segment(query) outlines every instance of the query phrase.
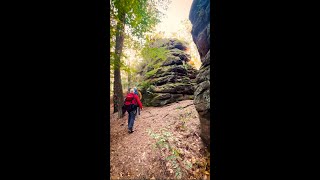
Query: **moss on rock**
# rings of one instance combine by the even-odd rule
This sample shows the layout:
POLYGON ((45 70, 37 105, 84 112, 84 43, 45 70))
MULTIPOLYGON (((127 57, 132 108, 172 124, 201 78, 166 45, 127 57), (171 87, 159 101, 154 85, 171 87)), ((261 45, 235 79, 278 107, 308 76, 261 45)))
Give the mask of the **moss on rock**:
POLYGON ((161 47, 161 48, 165 47, 168 51, 167 58, 148 61, 146 61, 150 63, 145 66, 143 73, 144 81, 139 87, 143 87, 142 93, 144 98, 143 97, 143 102, 145 106, 161 106, 178 101, 184 100, 189 99, 187 100, 193 99, 194 87, 194 83, 197 72, 197 70, 195 69, 186 62, 190 60, 190 55, 184 51, 188 48, 187 47, 185 42, 175 39, 162 39, 152 44, 152 48, 161 47), (194 80, 190 79, 191 76, 194 80))

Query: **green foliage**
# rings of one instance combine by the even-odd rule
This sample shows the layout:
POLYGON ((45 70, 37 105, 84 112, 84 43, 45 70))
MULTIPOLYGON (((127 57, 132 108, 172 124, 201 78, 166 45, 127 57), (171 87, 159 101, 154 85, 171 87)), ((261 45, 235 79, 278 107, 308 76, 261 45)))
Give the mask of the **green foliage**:
POLYGON ((143 58, 148 60, 150 59, 154 60, 159 59, 165 59, 167 54, 169 53, 169 52, 165 46, 163 46, 161 47, 162 44, 160 43, 164 43, 167 39, 164 39, 161 34, 157 33, 156 33, 152 35, 147 35, 145 39, 146 43, 145 41, 142 51, 141 49, 141 54, 143 58))
POLYGON ((142 82, 138 85, 139 89, 144 90, 148 89, 151 85, 152 84, 148 81, 144 81, 142 82))
MULTIPOLYGON (((181 121, 180 125, 178 126, 180 130, 185 131, 187 128, 186 123, 190 120, 189 117, 190 117, 192 113, 190 112, 188 112, 184 114, 180 114, 179 118, 181 121)), ((182 109, 181 107, 180 110, 182 109)))
POLYGON ((130 27, 131 28, 131 32, 133 36, 143 37, 143 34, 149 31, 159 22, 159 18, 161 14, 159 10, 155 8, 155 2, 151 0, 111 0, 111 6, 112 12, 115 18, 118 22, 122 20, 122 16, 125 15, 125 25, 130 27))
MULTIPOLYGON (((140 54, 143 59, 139 66, 140 71, 146 73, 146 77, 148 78, 156 73, 161 66, 164 61, 166 60, 169 55, 170 51, 164 46, 165 47, 154 47, 154 43, 159 39, 155 39, 154 37, 149 36, 147 37, 146 38, 146 42, 143 47, 140 53, 140 54)), ((154 35, 157 36, 157 35, 158 34, 154 35)))
POLYGON ((161 153, 163 153, 162 149, 165 148, 167 151, 167 153, 162 155, 166 156, 165 157, 165 161, 170 162, 172 165, 171 169, 172 168, 173 168, 175 172, 175 177, 179 179, 182 177, 182 168, 179 162, 178 161, 182 160, 181 155, 181 154, 178 148, 177 148, 172 144, 169 142, 175 139, 172 134, 171 132, 167 131, 167 129, 163 128, 162 128, 159 133, 152 132, 149 128, 147 131, 148 135, 152 138, 156 140, 155 147, 159 149, 161 153))
POLYGON ((158 70, 158 68, 156 69, 154 69, 146 73, 146 77, 148 78, 154 75, 155 75, 158 70))
MULTIPOLYGON (((160 35, 158 34, 154 34, 154 35, 146 37, 146 42, 143 47, 140 54, 142 56, 143 60, 139 65, 139 71, 143 73, 145 73, 147 79, 156 73, 160 67, 163 69, 161 70, 166 71, 164 67, 161 67, 165 61, 172 59, 173 60, 177 57, 172 54, 180 54, 185 53, 184 51, 177 49, 169 49, 170 43, 172 43, 171 39, 163 38, 160 33, 160 35)), ((174 45, 178 44, 182 44, 186 45, 186 41, 178 39, 173 39, 174 41, 174 45)), ((189 66, 191 65, 185 63, 184 67, 187 69, 192 66, 189 66)))
POLYGON ((186 160, 185 165, 187 168, 187 169, 191 169, 192 167, 192 163, 188 161, 187 162, 186 160))
MULTIPOLYGON (((168 0, 110 0, 110 70, 119 69, 123 72, 128 73, 128 81, 130 76, 130 86, 133 81, 138 81, 134 74, 136 72, 129 59, 124 53, 129 49, 138 50, 142 49, 141 44, 146 32, 151 32, 154 28, 156 24, 160 22, 160 18, 164 14, 160 12, 161 7, 166 10, 170 1, 168 0), (124 39, 123 44, 120 42, 116 48, 116 37, 123 37, 124 39), (120 48, 124 50, 119 54, 114 53, 119 52, 120 48), (125 60, 129 60, 129 63, 125 63, 125 60)), ((128 84, 128 82, 123 82, 122 84, 128 84)))
MULTIPOLYGON (((128 32, 129 30, 130 34, 139 38, 143 38, 145 33, 150 31, 154 28, 156 24, 160 22, 160 17, 164 15, 158 8, 160 7, 166 10, 170 1, 166 0, 167 1, 159 0, 110 0, 110 15, 113 20, 111 26, 123 21, 123 16, 125 16, 125 21, 124 19, 125 26, 129 27, 128 32)), ((112 36, 115 32, 111 30, 111 34, 112 36)))
POLYGON ((114 58, 110 58, 110 70, 114 70, 115 66, 120 66, 120 69, 126 71, 126 72, 130 70, 128 66, 123 62, 123 61, 122 59, 119 63, 119 61, 115 61, 115 60, 114 58))
POLYGON ((183 62, 183 66, 185 69, 189 69, 188 64, 188 63, 183 62))
POLYGON ((165 47, 150 47, 150 45, 148 42, 144 47, 141 52, 142 57, 149 63, 156 60, 165 60, 169 52, 165 47))

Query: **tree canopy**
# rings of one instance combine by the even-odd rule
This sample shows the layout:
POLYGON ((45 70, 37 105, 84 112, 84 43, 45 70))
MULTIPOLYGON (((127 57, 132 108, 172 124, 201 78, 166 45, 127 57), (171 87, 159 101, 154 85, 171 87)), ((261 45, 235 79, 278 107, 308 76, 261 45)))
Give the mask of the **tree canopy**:
MULTIPOLYGON (((125 16, 124 28, 125 32, 124 44, 123 46, 127 49, 133 49, 137 50, 142 48, 142 44, 141 41, 146 42, 144 37, 145 33, 152 31, 156 24, 160 22, 160 18, 164 15, 159 8, 161 7, 164 11, 168 8, 168 4, 172 1, 168 0, 110 0, 110 56, 110 68, 113 69, 115 65, 120 65, 121 69, 126 71, 130 71, 130 67, 127 67, 127 64, 123 61, 123 58, 118 62, 114 60, 115 54, 116 26, 122 21, 121 17, 125 16)), ((122 53, 122 56, 126 57, 126 53, 122 53)))

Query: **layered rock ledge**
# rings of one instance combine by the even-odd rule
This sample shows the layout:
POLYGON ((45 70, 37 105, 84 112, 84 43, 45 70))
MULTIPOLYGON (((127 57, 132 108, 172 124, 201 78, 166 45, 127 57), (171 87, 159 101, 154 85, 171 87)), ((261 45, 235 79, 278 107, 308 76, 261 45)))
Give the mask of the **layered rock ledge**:
POLYGON ((190 55, 186 52, 187 48, 186 44, 176 39, 161 39, 156 42, 154 47, 164 47, 168 50, 168 54, 166 55, 165 59, 152 60, 150 64, 145 67, 143 71, 140 72, 140 75, 144 76, 144 81, 139 86, 143 95, 143 103, 148 106, 162 106, 171 103, 183 100, 190 100, 194 99, 194 94, 196 82, 197 70, 187 63, 190 59, 190 55))

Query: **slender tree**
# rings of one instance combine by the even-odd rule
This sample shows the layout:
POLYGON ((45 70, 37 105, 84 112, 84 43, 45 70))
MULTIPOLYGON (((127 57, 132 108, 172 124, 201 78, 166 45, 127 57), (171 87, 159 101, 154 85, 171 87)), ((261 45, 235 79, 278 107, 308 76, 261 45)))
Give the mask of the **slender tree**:
POLYGON ((115 45, 111 40, 111 48, 114 44, 114 49, 113 53, 109 53, 115 57, 113 57, 114 79, 114 94, 116 105, 115 105, 118 109, 118 116, 120 119, 123 115, 122 111, 123 99, 124 101, 121 79, 121 74, 120 70, 121 66, 121 59, 124 41, 125 33, 126 29, 129 34, 138 38, 142 38, 145 33, 151 31, 152 29, 159 21, 161 13, 157 7, 164 7, 165 10, 170 0, 111 0, 110 3, 111 10, 110 13, 111 18, 110 23, 111 26, 110 31, 110 37, 115 41, 115 45))

